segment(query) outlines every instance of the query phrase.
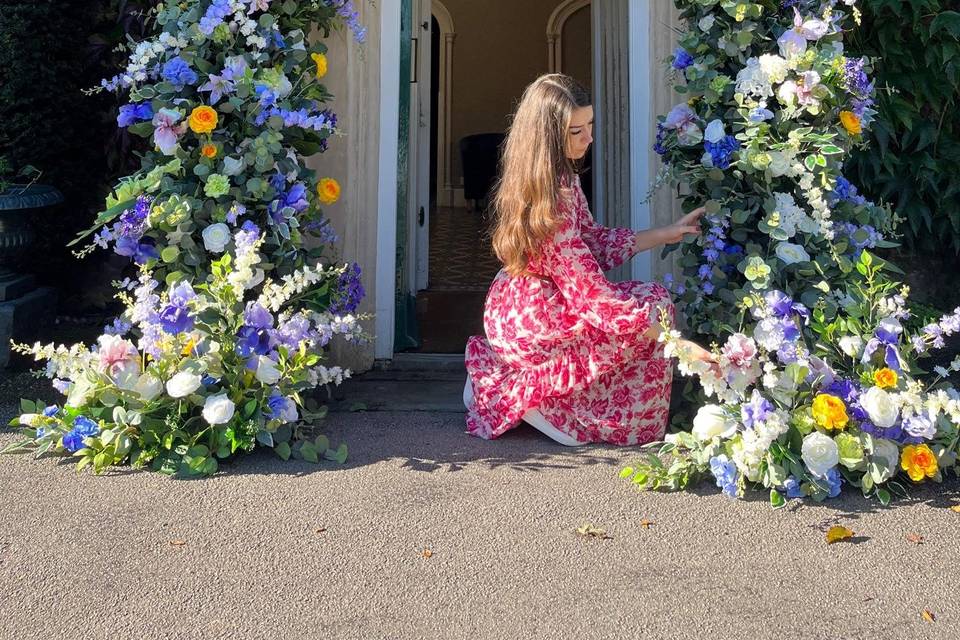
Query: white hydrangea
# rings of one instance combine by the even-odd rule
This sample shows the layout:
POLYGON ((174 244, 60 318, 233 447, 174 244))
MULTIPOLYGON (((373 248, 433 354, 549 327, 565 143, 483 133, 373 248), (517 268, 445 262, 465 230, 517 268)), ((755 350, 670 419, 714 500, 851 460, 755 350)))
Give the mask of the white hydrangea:
POLYGON ((736 91, 747 96, 754 96, 758 98, 767 98, 773 96, 773 91, 770 80, 768 76, 761 67, 760 62, 757 58, 751 58, 747 60, 746 66, 738 73, 736 80, 736 91))
POLYGON ((760 68, 766 77, 766 80, 770 85, 782 83, 786 78, 789 66, 786 60, 780 56, 773 54, 765 54, 760 56, 758 63, 760 68))

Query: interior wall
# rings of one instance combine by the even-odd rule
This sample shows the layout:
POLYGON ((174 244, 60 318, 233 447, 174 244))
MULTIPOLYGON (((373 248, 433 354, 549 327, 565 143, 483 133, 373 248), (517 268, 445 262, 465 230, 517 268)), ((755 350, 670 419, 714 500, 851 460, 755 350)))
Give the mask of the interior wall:
POLYGON ((576 12, 565 22, 561 33, 562 41, 561 70, 566 74, 579 81, 583 86, 592 91, 593 62, 592 39, 591 6, 587 5, 576 12))
POLYGON ((451 118, 453 161, 453 185, 460 186, 462 171, 459 153, 459 139, 470 134, 506 131, 514 108, 526 86, 540 75, 548 71, 548 59, 546 33, 547 21, 561 0, 484 0, 443 0, 453 19, 456 35, 453 50, 453 88, 451 118))

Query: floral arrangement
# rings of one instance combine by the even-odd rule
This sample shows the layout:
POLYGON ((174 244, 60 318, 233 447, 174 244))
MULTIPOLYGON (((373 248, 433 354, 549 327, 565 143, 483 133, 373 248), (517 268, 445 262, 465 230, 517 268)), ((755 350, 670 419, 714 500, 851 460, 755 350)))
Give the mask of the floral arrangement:
POLYGON ((337 201, 341 186, 332 178, 319 179, 302 164, 303 156, 324 151, 337 129, 337 117, 322 105, 330 96, 320 81, 327 72, 326 46, 307 42, 306 34, 315 28, 328 35, 332 28, 345 27, 362 43, 365 33, 349 0, 194 0, 157 6, 152 17, 159 34, 134 46, 127 68, 100 88, 127 93, 130 101, 119 108, 118 125, 153 141, 139 172, 120 181, 94 225, 76 240, 91 239, 81 256, 102 246, 137 263, 140 278, 117 283, 125 310, 92 346, 18 345, 17 349, 47 363, 43 374, 67 397, 61 407, 23 400, 24 414, 13 422, 24 426, 27 438, 7 450, 73 455, 99 473, 109 466, 127 463, 177 475, 213 474, 219 461, 259 444, 273 448, 280 457, 346 459, 346 446, 331 449, 324 435, 310 441, 296 424, 323 415, 304 412, 303 392, 328 383, 339 384, 349 371, 321 364, 324 348, 336 334, 354 341, 366 339, 355 312, 364 294, 359 264, 337 264, 331 246, 336 239, 320 207, 337 201))
POLYGON ((660 120, 655 149, 666 163, 669 176, 689 186, 686 205, 706 207, 704 235, 679 247, 683 277, 672 285, 694 333, 713 343, 716 363, 696 361, 687 354, 677 332, 664 321, 662 339, 684 375, 697 377, 709 402, 699 407, 691 431, 673 434, 641 463, 623 470, 622 476, 647 489, 679 489, 708 476, 729 496, 742 496, 748 484, 764 486, 776 507, 793 498, 808 496, 818 500, 838 495, 846 483, 887 504, 893 493, 905 494, 909 483, 941 480, 946 469, 957 471, 960 394, 945 381, 960 363, 938 368, 932 380, 916 362, 960 330, 960 310, 930 323, 912 317, 905 303, 909 290, 895 282, 896 267, 869 250, 890 247, 897 219, 888 209, 867 201, 841 173, 845 155, 858 144, 874 113, 868 61, 844 56, 843 31, 859 20, 855 0, 798 0, 751 2, 720 0, 676 0, 687 25, 671 63, 686 82, 676 88, 690 97, 660 120))

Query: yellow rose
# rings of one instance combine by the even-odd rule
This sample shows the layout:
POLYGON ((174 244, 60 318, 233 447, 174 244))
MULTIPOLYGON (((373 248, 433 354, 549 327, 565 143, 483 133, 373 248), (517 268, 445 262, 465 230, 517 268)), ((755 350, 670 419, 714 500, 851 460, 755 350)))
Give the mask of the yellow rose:
POLYGON ((206 144, 201 147, 201 153, 205 158, 212 159, 216 157, 218 152, 216 145, 212 144, 206 144))
POLYGON ((896 387, 898 382, 898 377, 896 372, 888 368, 884 368, 876 371, 874 374, 874 381, 877 386, 883 389, 896 387))
POLYGON ((839 115, 842 124, 848 133, 852 135, 858 135, 862 133, 860 118, 850 111, 841 111, 839 115))
POLYGON ((212 132, 216 127, 218 123, 218 115, 215 109, 208 106, 202 105, 193 109, 189 117, 188 123, 191 130, 195 133, 200 134, 204 134, 212 132))
POLYGON ((919 482, 927 478, 932 478, 938 473, 938 465, 936 457, 928 445, 924 444, 918 445, 909 445, 904 448, 901 455, 901 467, 909 476, 915 482, 919 482))
POLYGON ((812 414, 817 424, 823 428, 829 430, 842 430, 847 424, 849 420, 844 403, 840 398, 827 394, 820 394, 813 400, 812 410, 812 414))
POLYGON ((323 77, 327 74, 328 66, 327 57, 321 53, 313 53, 311 56, 316 65, 316 76, 318 79, 323 77))
POLYGON ((338 201, 341 192, 341 188, 337 181, 332 178, 322 178, 317 185, 317 192, 320 202, 326 205, 331 205, 338 201))

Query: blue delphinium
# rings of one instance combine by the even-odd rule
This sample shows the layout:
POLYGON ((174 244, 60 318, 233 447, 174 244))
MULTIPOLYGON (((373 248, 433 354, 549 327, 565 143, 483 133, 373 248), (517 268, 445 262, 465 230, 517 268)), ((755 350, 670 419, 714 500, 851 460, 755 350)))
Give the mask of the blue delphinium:
POLYGON ((91 419, 84 416, 78 416, 74 421, 73 429, 63 437, 63 445, 69 452, 74 453, 85 447, 83 440, 88 437, 92 437, 98 435, 100 431, 99 425, 91 419))
POLYGON ((712 473, 716 479, 716 483, 718 487, 722 488, 724 494, 733 498, 737 498, 738 471, 735 464, 724 454, 710 458, 710 468, 712 473))
POLYGON ((338 281, 338 294, 337 298, 330 308, 330 312, 339 315, 353 313, 357 308, 365 295, 365 290, 361 281, 361 269, 360 264, 354 263, 340 277, 338 281))
POLYGON ((360 21, 359 12, 353 8, 351 0, 324 0, 325 4, 333 8, 337 11, 337 15, 343 19, 348 29, 352 30, 355 40, 359 43, 365 42, 367 30, 362 25, 360 21))
POLYGON ((195 84, 198 79, 197 73, 192 70, 187 62, 178 56, 169 60, 163 67, 161 73, 163 79, 172 84, 177 91, 181 91, 185 86, 195 84))
POLYGON ((693 64, 694 58, 686 50, 681 47, 677 47, 674 52, 673 68, 679 70, 683 70, 693 64))

